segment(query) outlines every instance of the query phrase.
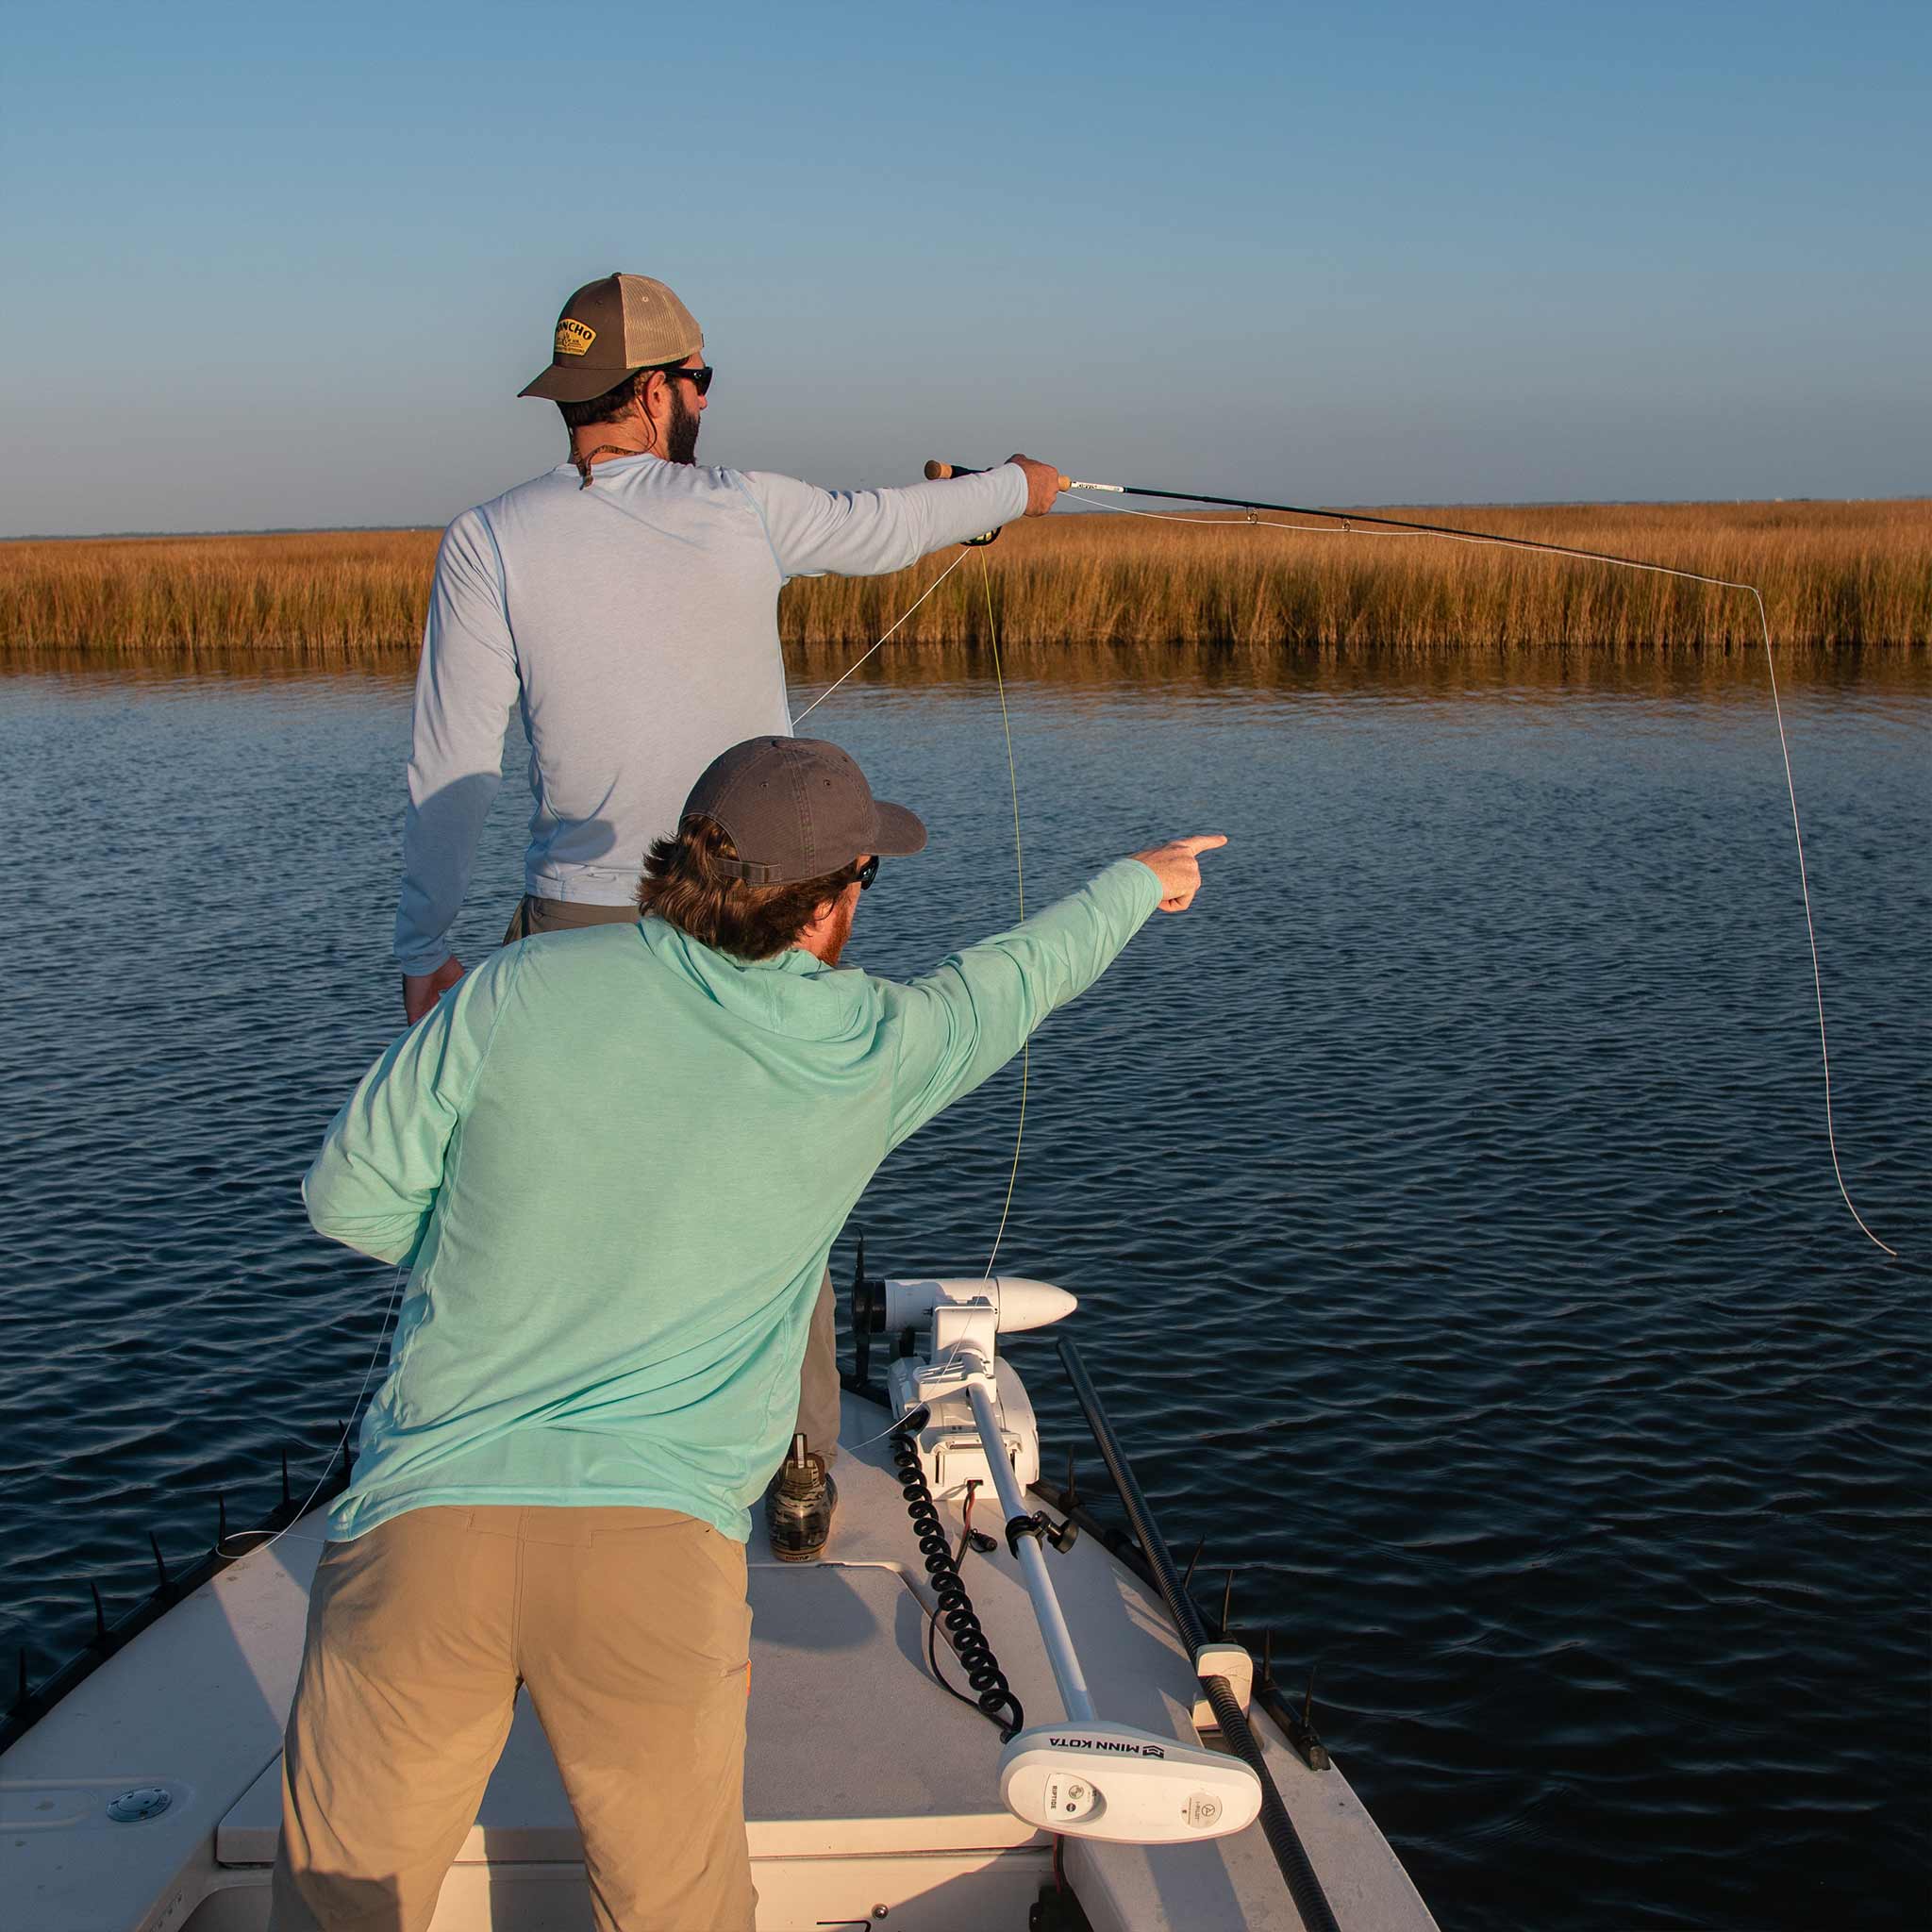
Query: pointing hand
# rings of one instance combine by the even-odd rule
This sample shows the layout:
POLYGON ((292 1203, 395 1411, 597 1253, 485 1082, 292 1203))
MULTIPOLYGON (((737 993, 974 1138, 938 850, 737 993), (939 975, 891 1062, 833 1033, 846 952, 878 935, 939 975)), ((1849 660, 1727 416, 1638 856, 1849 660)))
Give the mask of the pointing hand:
POLYGON ((1191 905, 1202 883, 1197 855, 1227 844, 1224 835, 1195 835, 1167 841, 1163 845, 1131 855, 1154 872, 1161 886, 1160 911, 1172 913, 1183 911, 1191 905))

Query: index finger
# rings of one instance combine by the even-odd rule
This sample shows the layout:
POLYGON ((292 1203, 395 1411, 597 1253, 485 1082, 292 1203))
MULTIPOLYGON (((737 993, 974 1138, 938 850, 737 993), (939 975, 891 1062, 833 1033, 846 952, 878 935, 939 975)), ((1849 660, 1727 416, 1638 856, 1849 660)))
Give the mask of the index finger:
POLYGON ((1224 846, 1228 841, 1224 835, 1213 834, 1209 835, 1195 835, 1174 840, 1173 844, 1191 857, 1204 851, 1224 846))

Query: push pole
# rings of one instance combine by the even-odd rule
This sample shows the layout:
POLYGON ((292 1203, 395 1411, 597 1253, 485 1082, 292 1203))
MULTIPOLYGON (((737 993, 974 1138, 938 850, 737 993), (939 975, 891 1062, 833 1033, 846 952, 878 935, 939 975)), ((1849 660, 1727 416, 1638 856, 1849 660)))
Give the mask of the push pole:
POLYGON ((978 1377, 984 1362, 968 1361, 966 1388, 990 1471, 1008 1526, 1008 1541, 1023 1574, 1068 1720, 1081 1724, 1097 1723, 1097 1714, 1041 1548, 1041 1532, 1025 1504, 1004 1446, 1004 1435, 984 1381, 978 1377), (1015 1522, 1027 1524, 1027 1529, 1014 1531, 1015 1522))

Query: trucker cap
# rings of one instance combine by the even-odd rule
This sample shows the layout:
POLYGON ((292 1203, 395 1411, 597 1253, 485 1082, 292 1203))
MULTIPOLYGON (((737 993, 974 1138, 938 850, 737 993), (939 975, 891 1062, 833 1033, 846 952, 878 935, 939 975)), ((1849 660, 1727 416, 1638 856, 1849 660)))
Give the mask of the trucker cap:
POLYGON ((720 861, 720 869, 753 885, 796 883, 826 875, 869 854, 898 858, 922 852, 928 841, 925 826, 914 813, 900 805, 876 800, 854 758, 824 740, 773 736, 744 741, 724 753, 700 776, 685 802, 682 815, 710 818, 728 835, 739 855, 738 861, 720 861))
POLYGON ((648 276, 613 274, 578 289, 564 306, 556 326, 552 365, 518 393, 561 402, 582 402, 604 393, 638 369, 680 361, 703 346, 703 333, 690 312, 668 286, 648 276))

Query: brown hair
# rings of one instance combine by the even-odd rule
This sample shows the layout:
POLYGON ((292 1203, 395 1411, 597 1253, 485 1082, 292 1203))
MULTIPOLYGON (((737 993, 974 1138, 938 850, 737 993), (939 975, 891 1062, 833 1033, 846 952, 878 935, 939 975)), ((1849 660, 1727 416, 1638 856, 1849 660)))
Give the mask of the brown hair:
POLYGON ((793 945, 824 902, 835 898, 859 875, 856 861, 833 873, 800 882, 755 886, 722 872, 716 861, 739 858, 734 842, 714 820, 694 814, 682 820, 677 839, 658 839, 651 845, 636 898, 641 914, 654 915, 705 944, 750 961, 770 958, 793 945))
POLYGON ((683 366, 681 358, 670 365, 652 365, 628 373, 608 390, 583 401, 557 403, 567 431, 619 420, 635 395, 640 393, 652 375, 683 366))

